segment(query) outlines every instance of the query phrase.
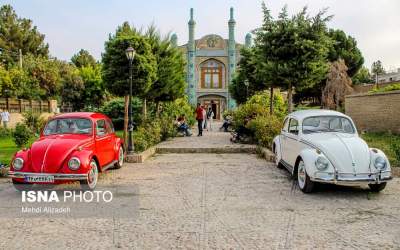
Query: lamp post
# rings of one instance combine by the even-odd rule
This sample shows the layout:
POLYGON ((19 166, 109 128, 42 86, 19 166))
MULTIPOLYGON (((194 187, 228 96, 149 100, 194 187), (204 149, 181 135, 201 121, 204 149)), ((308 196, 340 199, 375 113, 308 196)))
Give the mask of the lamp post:
POLYGON ((128 114, 128 148, 127 153, 132 153, 134 149, 133 146, 133 142, 132 133, 133 129, 132 112, 132 83, 133 79, 132 72, 132 63, 135 56, 136 51, 131 47, 126 48, 126 55, 129 62, 129 95, 128 114))
POLYGON ((249 82, 247 79, 244 81, 244 85, 246 86, 246 101, 248 97, 248 92, 249 82))

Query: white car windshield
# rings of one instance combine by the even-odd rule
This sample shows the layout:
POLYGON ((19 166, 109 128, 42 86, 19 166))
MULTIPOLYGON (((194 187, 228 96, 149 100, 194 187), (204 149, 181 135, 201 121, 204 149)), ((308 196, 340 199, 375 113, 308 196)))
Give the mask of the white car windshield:
POLYGON ((348 118, 337 116, 314 116, 312 117, 308 117, 303 120, 302 129, 304 134, 323 132, 330 132, 351 133, 355 133, 355 130, 351 122, 348 118))
POLYGON ((47 123, 47 124, 43 132, 44 135, 63 134, 91 134, 92 132, 92 123, 89 119, 75 118, 62 118, 58 119, 54 119, 47 123))

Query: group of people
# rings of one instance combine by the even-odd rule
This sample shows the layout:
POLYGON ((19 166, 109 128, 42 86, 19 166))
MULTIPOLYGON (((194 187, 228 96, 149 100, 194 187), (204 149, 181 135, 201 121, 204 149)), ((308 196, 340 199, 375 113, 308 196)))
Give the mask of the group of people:
POLYGON ((0 115, 1 123, 2 123, 4 128, 7 128, 7 126, 10 120, 10 115, 8 111, 6 110, 4 110, 0 109, 0 115))
POLYGON ((213 125, 214 113, 211 107, 206 108, 199 103, 197 104, 196 113, 196 119, 198 123, 198 136, 202 136, 203 134, 203 130, 205 129, 211 131, 212 131, 213 125))

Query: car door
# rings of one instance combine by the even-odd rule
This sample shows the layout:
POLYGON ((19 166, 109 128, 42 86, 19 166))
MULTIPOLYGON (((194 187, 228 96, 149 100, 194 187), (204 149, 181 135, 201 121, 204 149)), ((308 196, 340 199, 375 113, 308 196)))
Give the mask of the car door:
POLYGON ((97 120, 96 125, 96 149, 98 153, 97 155, 99 159, 100 164, 102 167, 106 165, 112 161, 113 159, 113 154, 111 153, 113 150, 112 138, 112 134, 108 132, 106 122, 104 119, 100 119, 102 120, 97 120))
POLYGON ((107 130, 111 137, 111 145, 112 145, 110 149, 110 154, 113 156, 112 159, 117 159, 116 154, 118 154, 117 150, 118 150, 116 143, 117 143, 117 136, 116 136, 114 127, 111 121, 107 119, 106 122, 107 130))
POLYGON ((292 169, 295 165, 295 162, 299 153, 299 147, 300 147, 298 139, 299 133, 299 124, 298 120, 294 118, 290 118, 288 125, 288 129, 287 132, 282 132, 284 133, 283 146, 283 159, 285 163, 289 164, 292 169))

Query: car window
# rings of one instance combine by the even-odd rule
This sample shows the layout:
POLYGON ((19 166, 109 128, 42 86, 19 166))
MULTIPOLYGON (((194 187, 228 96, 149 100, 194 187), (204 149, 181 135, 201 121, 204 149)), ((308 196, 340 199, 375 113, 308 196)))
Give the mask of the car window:
POLYGON ((92 123, 91 121, 87 119, 77 118, 59 118, 51 120, 46 124, 46 125, 43 131, 44 136, 45 135, 62 134, 91 134, 92 132, 92 123))
POLYGON ((355 133, 355 130, 351 122, 348 118, 344 117, 336 116, 317 116, 313 117, 309 117, 304 119, 302 129, 303 127, 303 133, 308 134, 308 133, 329 132, 351 133, 355 133))
POLYGON ((110 133, 114 133, 115 131, 113 125, 111 121, 107 120, 106 122, 107 126, 107 132, 110 133))
POLYGON ((283 125, 283 129, 281 129, 285 132, 289 131, 288 130, 288 124, 289 118, 286 118, 283 125))
POLYGON ((297 135, 299 130, 298 126, 298 122, 297 120, 292 118, 291 120, 290 118, 289 127, 289 133, 295 134, 297 135))
POLYGON ((98 120, 96 123, 96 134, 99 136, 105 135, 107 133, 105 120, 98 120))

